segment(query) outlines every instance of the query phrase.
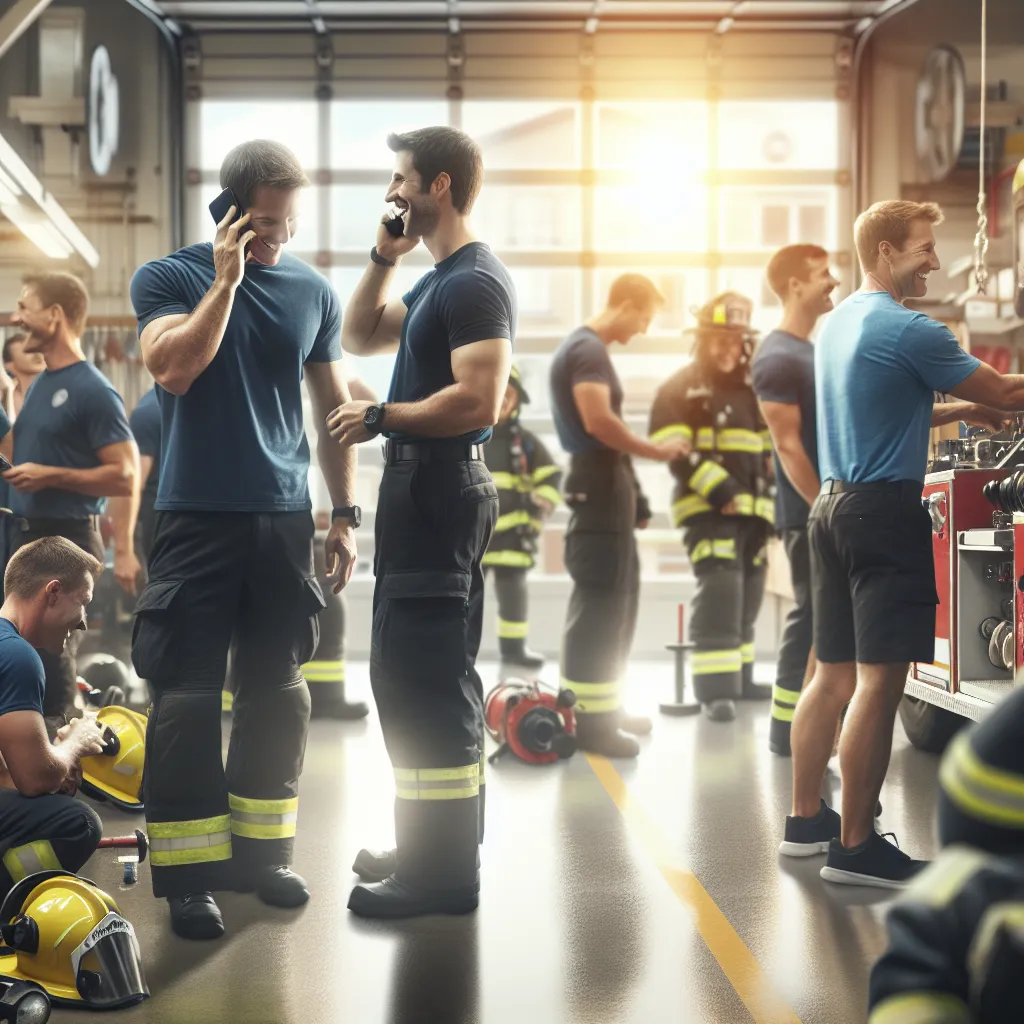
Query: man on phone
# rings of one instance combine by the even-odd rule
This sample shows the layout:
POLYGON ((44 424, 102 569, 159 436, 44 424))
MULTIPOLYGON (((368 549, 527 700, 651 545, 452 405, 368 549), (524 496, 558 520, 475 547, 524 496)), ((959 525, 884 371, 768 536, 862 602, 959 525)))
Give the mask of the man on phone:
POLYGON ((81 757, 102 752, 102 733, 92 718, 79 718, 60 728, 51 744, 43 719, 45 672, 37 649, 59 655, 70 635, 85 628, 85 610, 92 597, 93 583, 102 563, 76 545, 60 537, 46 537, 24 546, 12 557, 4 577, 5 600, 0 610, 0 853, 0 898, 25 876, 50 868, 78 872, 96 849, 101 835, 101 821, 89 805, 73 798, 81 778, 81 757))
MULTIPOLYGON (((42 354, 46 368, 30 385, 14 427, 0 445, 15 467, 3 474, 11 489, 11 506, 18 519, 15 539, 16 547, 46 536, 64 536, 102 562, 106 551, 98 524, 105 498, 125 499, 113 508, 115 520, 115 574, 122 579, 131 575, 135 558, 122 514, 127 512, 138 475, 138 456, 121 397, 98 369, 86 360, 79 340, 87 319, 89 298, 82 280, 66 272, 47 272, 26 276, 11 322, 26 331, 25 352, 42 354)), ((75 632, 60 654, 42 650, 47 679, 43 709, 52 729, 67 714, 76 715, 76 654, 81 635, 75 632)))
MULTIPOLYGON (((303 427, 301 385, 305 378, 319 423, 348 398, 340 363, 341 312, 335 292, 321 275, 283 250, 295 233, 306 176, 292 151, 273 141, 251 141, 235 147, 223 160, 215 242, 191 246, 140 268, 131 285, 145 363, 159 386, 162 452, 148 583, 138 601, 132 662, 154 694, 146 748, 145 791, 154 895, 168 898, 173 929, 186 938, 212 938, 224 933, 213 890, 254 890, 268 904, 294 907, 309 899, 305 881, 290 869, 298 808, 297 790, 310 712, 309 691, 299 669, 317 648, 317 615, 325 603, 312 564, 313 523, 308 485, 309 449, 303 427), (234 716, 226 768, 221 760, 221 695, 232 637, 236 645, 234 716)), ((345 586, 352 571, 360 510, 352 504, 356 453, 333 444, 324 426, 319 437, 319 461, 334 507, 324 552, 334 589, 345 586)))
POLYGON ((510 274, 487 246, 473 237, 467 219, 482 185, 482 158, 476 143, 461 131, 448 127, 431 127, 388 137, 396 167, 385 199, 403 213, 393 233, 382 223, 365 272, 344 315, 343 344, 356 355, 398 350, 387 403, 352 402, 335 410, 329 421, 332 434, 346 448, 384 432, 389 439, 377 510, 371 682, 395 779, 396 852, 379 855, 361 851, 356 867, 365 878, 384 880, 354 887, 348 908, 368 917, 406 917, 428 913, 466 913, 479 905, 478 850, 482 827, 483 691, 475 666, 484 612, 481 562, 497 517, 498 495, 481 453, 498 417, 509 376, 517 304, 510 274), (397 263, 422 240, 436 263, 403 297, 387 297, 397 263))

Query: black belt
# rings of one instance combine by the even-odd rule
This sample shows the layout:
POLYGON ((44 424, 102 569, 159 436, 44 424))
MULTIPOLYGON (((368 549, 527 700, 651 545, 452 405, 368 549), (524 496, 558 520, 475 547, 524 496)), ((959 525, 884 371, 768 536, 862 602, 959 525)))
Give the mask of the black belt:
POLYGON ((833 480, 828 480, 822 483, 820 494, 825 495, 860 492, 865 492, 905 496, 909 496, 920 499, 924 484, 915 480, 883 481, 857 482, 853 483, 833 480))
POLYGON ((97 532, 101 532, 101 515, 92 515, 82 519, 59 518, 49 517, 37 517, 29 518, 17 516, 14 517, 17 528, 23 532, 39 532, 44 534, 59 535, 61 531, 72 529, 68 524, 74 524, 75 527, 86 526, 97 532))
POLYGON ((457 462, 483 460, 483 445, 453 440, 404 442, 388 440, 383 447, 385 463, 389 465, 399 462, 419 461, 424 462, 436 461, 457 462))

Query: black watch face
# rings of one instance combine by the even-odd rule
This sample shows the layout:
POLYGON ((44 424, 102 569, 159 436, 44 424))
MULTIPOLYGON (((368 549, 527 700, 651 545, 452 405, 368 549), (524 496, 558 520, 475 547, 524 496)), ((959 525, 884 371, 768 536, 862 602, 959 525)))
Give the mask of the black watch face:
POLYGON ((364 424, 369 428, 376 428, 379 424, 381 416, 381 411, 379 406, 372 406, 366 410, 364 417, 364 424))

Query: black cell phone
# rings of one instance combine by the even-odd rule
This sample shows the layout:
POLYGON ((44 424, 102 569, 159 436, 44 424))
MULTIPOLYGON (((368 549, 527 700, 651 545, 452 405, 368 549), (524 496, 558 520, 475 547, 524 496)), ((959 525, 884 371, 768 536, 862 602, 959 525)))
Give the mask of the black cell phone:
POLYGON ((232 223, 240 218, 244 212, 238 199, 230 188, 225 188, 210 204, 209 209, 215 223, 220 224, 232 206, 236 207, 232 223))
POLYGON ((5 472, 13 468, 13 467, 9 460, 4 456, 0 453, 0 472, 5 472))
POLYGON ((404 233, 404 213, 399 213, 385 222, 385 226, 390 235, 394 237, 401 237, 404 233))

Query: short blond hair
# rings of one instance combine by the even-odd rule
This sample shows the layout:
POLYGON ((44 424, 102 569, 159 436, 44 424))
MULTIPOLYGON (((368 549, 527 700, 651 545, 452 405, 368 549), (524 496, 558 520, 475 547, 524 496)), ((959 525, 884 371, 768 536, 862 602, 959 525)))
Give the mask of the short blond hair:
POLYGON ((855 243, 862 270, 866 273, 874 270, 877 266, 880 243, 887 242, 901 250, 909 236, 911 223, 918 220, 925 220, 934 225, 942 224, 945 215, 937 203, 929 202, 923 203, 901 200, 876 202, 857 218, 854 228, 855 243))
POLYGON ((31 600, 53 580, 58 580, 63 588, 74 591, 85 585, 88 576, 96 577, 103 567, 96 558, 65 538, 56 535, 39 539, 20 548, 10 559, 4 577, 4 593, 25 600, 31 600))

